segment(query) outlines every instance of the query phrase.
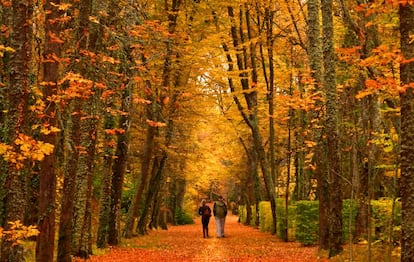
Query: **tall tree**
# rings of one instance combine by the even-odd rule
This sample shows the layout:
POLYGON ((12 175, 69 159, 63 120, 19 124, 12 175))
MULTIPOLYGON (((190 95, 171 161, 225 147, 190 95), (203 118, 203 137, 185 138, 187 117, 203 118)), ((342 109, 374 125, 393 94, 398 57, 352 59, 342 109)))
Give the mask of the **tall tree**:
POLYGON ((117 146, 115 155, 116 157, 112 171, 111 195, 110 216, 108 232, 109 233, 108 242, 111 245, 119 245, 121 238, 121 209, 122 191, 128 158, 129 140, 130 113, 131 103, 130 105, 131 97, 131 92, 130 88, 127 84, 122 91, 122 104, 121 106, 122 114, 119 121, 119 128, 123 130, 119 135, 118 133, 117 146))
MULTIPOLYGON (((158 193, 165 178, 165 168, 168 155, 167 149, 171 144, 173 139, 174 125, 174 114, 177 110, 178 97, 180 92, 179 87, 183 86, 188 80, 186 72, 180 63, 181 59, 181 55, 177 48, 177 42, 178 38, 175 38, 179 28, 178 20, 180 11, 183 3, 181 0, 173 0, 166 3, 164 11, 168 14, 168 32, 172 37, 170 41, 165 48, 165 57, 163 63, 163 67, 161 83, 162 88, 169 92, 162 92, 159 98, 162 100, 160 109, 166 112, 159 112, 160 116, 164 114, 164 120, 160 118, 165 124, 164 143, 158 152, 154 152, 154 158, 152 164, 151 176, 146 194, 144 206, 138 222, 138 231, 141 235, 146 232, 146 228, 150 218, 150 210, 154 210, 154 199, 158 193)), ((151 135, 152 130, 148 130, 147 135, 151 135)))
MULTIPOLYGON (((115 149, 117 145, 117 134, 116 130, 118 121, 117 115, 119 97, 124 91, 117 88, 124 81, 118 77, 104 77, 107 90, 103 93, 101 97, 104 101, 103 121, 104 135, 104 147, 102 180, 100 205, 99 214, 99 223, 97 235, 97 247, 102 248, 106 247, 108 243, 109 233, 109 223, 118 223, 111 220, 120 218, 111 216, 111 197, 112 179, 115 149)), ((95 13, 101 14, 100 20, 100 24, 105 24, 105 27, 98 27, 95 34, 101 36, 107 34, 111 37, 105 41, 105 46, 118 46, 118 42, 115 40, 118 35, 118 30, 117 25, 120 25, 119 19, 116 15, 119 11, 119 1, 106 0, 101 2, 99 8, 96 8, 95 13), (109 11, 109 15, 105 14, 109 11)), ((111 67, 107 67, 107 71, 113 70, 122 74, 118 64, 111 67)), ((120 50, 115 48, 112 52, 113 56, 117 57, 120 50)), ((121 123, 119 128, 123 128, 121 123)), ((121 114, 127 113, 123 111, 121 114)), ((126 131, 122 129, 121 132, 126 131)))
MULTIPOLYGON (((85 170, 78 170, 80 156, 82 152, 82 122, 85 116, 83 110, 85 99, 89 97, 89 93, 91 86, 91 81, 81 77, 85 75, 86 66, 77 63, 86 60, 85 54, 87 54, 89 35, 89 17, 91 13, 92 0, 88 0, 77 3, 73 8, 77 7, 79 11, 77 19, 75 40, 77 49, 76 47, 75 53, 77 60, 71 61, 79 73, 79 77, 76 76, 72 78, 73 74, 69 74, 65 79, 68 84, 77 93, 71 101, 72 105, 67 108, 68 121, 67 124, 70 127, 66 133, 65 144, 69 144, 67 155, 67 166, 65 171, 61 209, 65 211, 61 213, 59 224, 58 251, 58 261, 67 262, 71 261, 73 255, 79 251, 78 244, 73 245, 79 241, 78 234, 74 232, 76 217, 83 216, 81 212, 75 213, 76 195, 77 197, 78 174, 85 170)), ((77 227, 77 230, 82 230, 82 227, 77 227)))
POLYGON ((332 7, 333 0, 321 0, 322 8, 323 36, 323 54, 324 76, 323 83, 326 99, 325 135, 327 140, 326 144, 327 166, 329 190, 329 212, 328 216, 329 238, 329 257, 339 254, 342 250, 342 210, 341 169, 338 142, 338 128, 337 103, 336 72, 336 62, 334 50, 334 31, 332 7))
MULTIPOLYGON (((312 139, 318 144, 314 150, 315 153, 314 160, 316 167, 315 173, 317 181, 317 189, 319 205, 319 247, 322 249, 328 249, 329 238, 328 215, 328 201, 329 197, 328 186, 328 182, 325 170, 326 161, 323 160, 325 143, 322 138, 322 132, 318 126, 323 126, 322 119, 322 105, 319 100, 315 109, 311 111, 309 117, 312 121, 316 120, 317 126, 313 126, 312 139)), ((308 37, 308 46, 307 51, 309 59, 311 74, 314 80, 314 94, 319 94, 322 87, 322 48, 320 24, 320 7, 319 0, 310 0, 308 3, 308 27, 307 31, 308 37)))
POLYGON ((414 255, 414 171, 413 167, 414 151, 414 94, 413 90, 414 86, 414 44, 413 40, 414 30, 414 4, 406 1, 400 4, 399 9, 401 50, 403 57, 400 67, 400 74, 401 84, 403 92, 400 93, 401 105, 401 150, 400 154, 401 158, 401 180, 402 218, 401 261, 406 262, 413 261, 414 255))
MULTIPOLYGON (((46 32, 43 55, 43 80, 46 84, 43 88, 43 96, 48 103, 45 109, 43 123, 46 129, 55 127, 57 122, 56 107, 53 97, 57 95, 57 89, 59 77, 59 61, 61 50, 61 45, 55 37, 59 37, 60 25, 57 19, 61 16, 61 11, 57 8, 61 2, 58 0, 56 1, 46 1, 43 7, 45 11, 45 32, 46 32)), ((55 161, 56 157, 55 152, 45 157, 46 158, 40 163, 39 192, 39 218, 38 227, 40 232, 36 244, 36 261, 43 262, 52 262, 54 257, 55 229, 56 179, 56 166, 55 161)), ((44 141, 50 144, 57 146, 56 142, 57 138, 56 132, 51 132, 44 136, 44 141)))
MULTIPOLYGON (((7 86, 7 90, 8 112, 6 118, 7 137, 8 141, 12 147, 12 151, 17 154, 21 153, 19 144, 17 142, 18 138, 22 135, 25 128, 25 123, 28 110, 28 106, 30 87, 30 64, 32 53, 31 43, 33 35, 31 22, 33 11, 33 2, 25 0, 18 0, 10 2, 12 10, 10 14, 12 16, 10 20, 10 47, 16 51, 10 55, 9 68, 9 82, 7 86)), ((8 171, 6 179, 5 214, 4 228, 9 230, 11 223, 19 221, 23 223, 26 203, 25 202, 23 190, 24 186, 24 178, 25 174, 22 170, 22 163, 14 161, 8 163, 8 171)), ((13 261, 14 262, 24 261, 23 252, 23 247, 4 236, 2 243, 0 257, 0 261, 5 262, 13 261)))
MULTIPOLYGON (((154 141, 157 131, 157 127, 152 125, 146 124, 146 135, 144 144, 143 149, 143 153, 141 159, 141 168, 140 166, 141 176, 135 180, 135 190, 133 196, 132 202, 128 212, 125 228, 125 237, 130 239, 133 235, 134 231, 134 222, 138 217, 138 210, 150 177, 150 169, 153 156, 154 146, 154 141)), ((149 79, 145 80, 146 96, 147 101, 152 101, 145 108, 145 116, 148 120, 153 121, 158 121, 159 116, 158 109, 156 93, 156 88, 149 79)), ((147 63, 147 59, 146 59, 144 54, 141 54, 141 58, 144 65, 147 63)), ((145 67, 145 71, 147 71, 147 67, 145 67)))
MULTIPOLYGON (((238 26, 237 25, 233 6, 228 6, 227 9, 231 24, 230 30, 233 47, 236 51, 236 61, 239 78, 245 102, 247 106, 247 110, 245 109, 240 100, 235 93, 237 90, 232 78, 228 78, 230 90, 232 91, 234 100, 246 124, 250 129, 253 142, 256 150, 262 173, 269 201, 271 206, 273 222, 272 223, 272 234, 275 234, 277 230, 276 205, 276 195, 273 178, 271 174, 269 161, 267 157, 259 127, 258 108, 258 93, 255 89, 257 84, 255 77, 252 73, 252 83, 249 83, 249 76, 248 71, 253 68, 249 61, 254 54, 255 53, 248 53, 245 45, 248 43, 243 28, 245 22, 246 24, 246 19, 251 19, 248 14, 246 18, 243 14, 243 10, 251 7, 247 5, 245 6, 240 6, 239 14, 240 22, 238 26)), ((223 43, 223 48, 226 53, 228 69, 231 73, 234 69, 232 64, 233 60, 229 53, 229 49, 226 44, 223 43)), ((245 26, 250 26, 247 23, 245 26)))

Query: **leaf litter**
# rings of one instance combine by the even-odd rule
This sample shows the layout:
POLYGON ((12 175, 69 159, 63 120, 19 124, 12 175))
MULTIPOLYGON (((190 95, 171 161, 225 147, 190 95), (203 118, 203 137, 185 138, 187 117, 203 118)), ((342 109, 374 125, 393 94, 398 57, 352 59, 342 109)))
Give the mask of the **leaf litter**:
POLYGON ((200 219, 195 219, 195 224, 179 226, 169 226, 168 230, 156 230, 150 231, 147 235, 138 237, 128 240, 123 239, 123 243, 122 247, 110 247, 104 255, 95 255, 85 261, 96 262, 102 262, 155 261, 159 262, 164 261, 226 261, 230 262, 253 261, 298 262, 305 262, 326 261, 328 260, 318 257, 318 246, 308 247, 295 242, 283 242, 276 237, 266 232, 261 232, 257 229, 240 224, 237 216, 229 215, 226 222, 224 238, 217 238, 215 232, 215 222, 214 217, 211 218, 209 226, 209 238, 203 238, 202 233, 202 228, 200 219))

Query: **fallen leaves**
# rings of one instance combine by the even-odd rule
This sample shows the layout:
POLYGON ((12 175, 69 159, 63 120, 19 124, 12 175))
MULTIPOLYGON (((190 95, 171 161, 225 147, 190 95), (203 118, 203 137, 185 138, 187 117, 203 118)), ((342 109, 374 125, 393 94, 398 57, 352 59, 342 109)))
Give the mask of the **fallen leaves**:
POLYGON ((201 223, 197 218, 195 225, 175 226, 170 226, 168 230, 162 230, 152 231, 147 235, 128 240, 123 240, 123 247, 116 247, 109 249, 105 255, 99 256, 92 256, 88 261, 92 262, 96 261, 103 262, 109 261, 113 262, 120 261, 124 262, 131 261, 276 261, 305 262, 324 261, 318 258, 317 247, 304 247, 297 243, 292 242, 286 243, 281 241, 268 233, 263 233, 256 229, 242 225, 237 222, 238 217, 234 216, 228 216, 226 222, 224 238, 215 238, 215 223, 214 216, 210 221, 209 232, 211 237, 203 239, 201 223))

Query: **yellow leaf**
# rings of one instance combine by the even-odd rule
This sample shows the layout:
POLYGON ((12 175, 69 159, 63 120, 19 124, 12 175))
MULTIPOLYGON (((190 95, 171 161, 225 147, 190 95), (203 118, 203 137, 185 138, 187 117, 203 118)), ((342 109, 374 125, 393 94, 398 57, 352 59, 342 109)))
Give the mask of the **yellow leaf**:
POLYGON ((49 143, 45 143, 41 141, 40 142, 39 140, 38 145, 40 152, 45 153, 43 154, 48 155, 52 153, 54 149, 54 145, 53 145, 49 143))
POLYGON ((317 143, 313 141, 307 140, 305 140, 304 143, 305 143, 307 147, 313 147, 317 145, 317 143))
POLYGON ((58 9, 63 11, 69 9, 72 5, 68 3, 56 4, 52 2, 50 4, 55 7, 58 7, 58 9))
POLYGON ((99 24, 99 20, 94 16, 89 16, 89 21, 90 21, 94 23, 99 24))

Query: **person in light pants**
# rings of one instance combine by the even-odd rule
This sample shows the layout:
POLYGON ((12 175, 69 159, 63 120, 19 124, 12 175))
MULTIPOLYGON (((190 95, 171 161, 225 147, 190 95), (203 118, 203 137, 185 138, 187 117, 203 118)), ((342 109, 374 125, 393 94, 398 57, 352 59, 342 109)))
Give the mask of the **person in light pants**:
POLYGON ((219 196, 218 201, 217 201, 214 203, 213 212, 215 218, 216 226, 216 230, 217 236, 218 238, 223 237, 224 237, 224 231, 225 221, 227 214, 227 207, 222 196, 219 196))

